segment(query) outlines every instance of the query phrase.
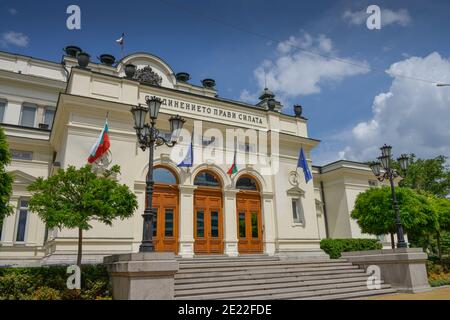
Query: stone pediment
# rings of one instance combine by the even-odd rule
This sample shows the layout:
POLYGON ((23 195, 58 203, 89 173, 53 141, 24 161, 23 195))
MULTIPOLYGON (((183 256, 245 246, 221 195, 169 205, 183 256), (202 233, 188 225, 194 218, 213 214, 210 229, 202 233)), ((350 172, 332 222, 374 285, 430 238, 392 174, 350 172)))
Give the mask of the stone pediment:
POLYGON ((32 183, 36 180, 36 177, 35 177, 24 172, 19 170, 15 170, 10 172, 8 172, 12 174, 14 180, 13 181, 14 184, 19 185, 28 185, 32 183))
POLYGON ((290 196, 302 196, 302 198, 305 194, 305 191, 299 187, 297 186, 296 186, 287 190, 287 194, 290 196))

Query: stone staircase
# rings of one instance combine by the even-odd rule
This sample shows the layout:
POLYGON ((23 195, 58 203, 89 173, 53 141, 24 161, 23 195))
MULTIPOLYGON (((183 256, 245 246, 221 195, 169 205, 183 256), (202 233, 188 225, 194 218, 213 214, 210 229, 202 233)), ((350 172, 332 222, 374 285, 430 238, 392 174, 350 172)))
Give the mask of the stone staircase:
POLYGON ((204 299, 272 300, 303 299, 351 299, 392 293, 397 292, 389 284, 381 283, 381 288, 376 290, 369 290, 366 285, 367 277, 365 272, 344 259, 331 260, 327 259, 301 260, 281 260, 277 257, 271 257, 263 255, 238 256, 240 257, 213 256, 197 257, 189 259, 179 259, 180 270, 175 276, 175 299, 199 300, 204 299))

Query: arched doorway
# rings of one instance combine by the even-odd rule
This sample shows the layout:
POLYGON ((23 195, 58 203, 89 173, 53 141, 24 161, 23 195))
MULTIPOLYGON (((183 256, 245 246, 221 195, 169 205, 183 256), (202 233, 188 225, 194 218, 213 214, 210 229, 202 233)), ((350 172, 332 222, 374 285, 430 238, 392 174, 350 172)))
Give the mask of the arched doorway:
POLYGON ((222 186, 221 182, 216 174, 210 171, 201 171, 196 176, 193 184, 199 187, 195 190, 194 205, 194 250, 195 254, 219 254, 223 253, 223 226, 222 203, 222 186))
POLYGON ((263 253, 262 226, 261 201, 260 188, 256 180, 251 176, 247 175, 243 175, 236 181, 236 189, 240 190, 237 194, 236 201, 237 211, 237 219, 238 249, 239 253, 250 254, 263 253))
POLYGON ((176 255, 178 251, 178 222, 179 200, 178 179, 174 172, 168 168, 160 166, 154 168, 154 181, 155 181, 152 205, 157 211, 156 219, 153 222, 153 238, 155 250, 159 252, 174 252, 176 255))

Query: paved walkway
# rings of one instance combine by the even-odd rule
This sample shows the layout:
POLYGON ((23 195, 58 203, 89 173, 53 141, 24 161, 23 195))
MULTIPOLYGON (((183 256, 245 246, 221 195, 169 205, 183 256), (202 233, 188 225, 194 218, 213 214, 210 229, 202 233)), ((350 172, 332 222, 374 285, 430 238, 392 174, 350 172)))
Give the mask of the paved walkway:
POLYGON ((402 293, 389 295, 385 295, 371 298, 368 300, 450 300, 450 286, 445 286, 443 287, 433 288, 432 291, 428 292, 412 294, 402 293))

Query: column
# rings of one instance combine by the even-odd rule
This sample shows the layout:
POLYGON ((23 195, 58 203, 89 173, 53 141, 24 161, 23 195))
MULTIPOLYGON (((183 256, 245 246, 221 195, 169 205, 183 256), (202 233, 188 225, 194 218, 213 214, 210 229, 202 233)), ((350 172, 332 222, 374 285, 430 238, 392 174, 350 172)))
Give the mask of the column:
POLYGON ((269 192, 262 192, 262 210, 263 222, 264 230, 263 228, 264 253, 270 255, 274 255, 276 247, 275 242, 275 230, 276 228, 274 214, 274 203, 273 199, 274 197, 273 193, 269 192))
POLYGON ((225 246, 224 253, 229 256, 239 256, 238 247, 237 228, 236 199, 236 195, 239 190, 233 189, 225 189, 224 192, 224 238, 225 246))
POLYGON ((179 185, 180 196, 179 217, 179 227, 180 231, 179 244, 179 255, 186 258, 193 257, 194 255, 194 226, 193 222, 194 218, 193 212, 194 202, 194 192, 197 186, 187 185, 179 185))

